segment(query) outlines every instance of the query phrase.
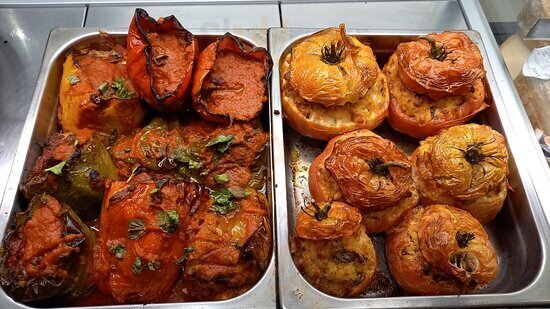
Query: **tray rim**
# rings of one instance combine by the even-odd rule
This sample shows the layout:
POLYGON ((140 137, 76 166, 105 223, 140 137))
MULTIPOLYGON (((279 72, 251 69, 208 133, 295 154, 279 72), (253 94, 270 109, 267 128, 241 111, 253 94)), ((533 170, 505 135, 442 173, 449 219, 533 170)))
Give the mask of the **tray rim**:
MULTIPOLYGON (((0 240, 3 241, 4 236, 10 222, 19 186, 25 171, 25 163, 37 121, 37 115, 45 89, 48 74, 55 59, 65 53, 70 46, 79 42, 99 35, 99 30, 115 36, 127 35, 127 28, 96 28, 88 27, 70 28, 58 27, 51 30, 49 34, 42 60, 39 73, 29 109, 18 145, 15 158, 11 166, 5 191, 0 204, 0 240)), ((144 304, 129 304, 102 306, 88 306, 66 307, 67 308, 99 308, 104 309, 111 308, 115 309, 124 308, 178 308, 182 306, 190 308, 233 308, 240 307, 244 308, 260 306, 264 308, 273 308, 277 307, 276 288, 276 211, 274 194, 273 169, 274 162, 273 158, 272 129, 273 125, 269 116, 269 124, 266 131, 270 133, 270 140, 268 160, 270 166, 267 178, 267 190, 271 190, 271 196, 267 196, 271 206, 271 214, 273 241, 272 254, 268 265, 262 276, 256 284, 243 294, 228 300, 195 302, 162 303, 144 304)), ((268 48, 267 29, 256 28, 248 29, 202 29, 188 28, 190 32, 197 36, 206 35, 221 36, 228 32, 257 46, 268 48)), ((14 300, 6 294, 4 290, 0 287, 0 308, 35 308, 14 300)), ((273 108, 271 101, 271 94, 268 100, 270 115, 273 108)), ((272 83, 268 83, 270 89, 272 83)))
MULTIPOLYGON (((317 290, 301 277, 293 261, 288 244, 289 234, 287 222, 288 218, 287 207, 277 207, 277 216, 279 224, 277 231, 278 244, 277 255, 279 265, 278 270, 279 289, 278 295, 281 306, 285 308, 291 308, 299 306, 334 307, 382 307, 386 308, 415 307, 464 307, 498 305, 523 305, 550 304, 550 297, 544 287, 550 280, 550 266, 547 261, 550 244, 548 236, 550 228, 527 165, 517 159, 515 163, 529 203, 529 207, 535 222, 541 249, 541 265, 533 281, 521 290, 507 293, 431 296, 411 296, 372 298, 339 298, 328 295, 317 290), (300 286, 291 290, 284 287, 293 284, 291 276, 298 278, 300 286), (301 301, 306 293, 313 294, 307 300, 301 301)), ((274 61, 272 77, 272 109, 281 111, 280 117, 272 121, 274 128, 274 148, 284 147, 279 65, 280 59, 284 52, 290 45, 306 36, 323 28, 270 28, 268 32, 269 49, 274 61)), ((490 63, 481 35, 475 30, 458 30, 469 35, 480 48, 487 73, 487 79, 499 117, 506 135, 509 148, 516 158, 520 158, 521 140, 529 140, 528 136, 523 136, 513 128, 512 116, 508 111, 496 82, 491 65, 499 65, 490 63)), ((280 156, 274 156, 275 164, 274 172, 275 197, 277 205, 287 205, 286 172, 280 169, 285 167, 284 154, 280 156)), ((391 35, 416 36, 445 30, 446 29, 423 30, 392 30, 347 28, 346 32, 351 35, 391 35)), ((516 121, 522 121, 517 117, 516 121)))

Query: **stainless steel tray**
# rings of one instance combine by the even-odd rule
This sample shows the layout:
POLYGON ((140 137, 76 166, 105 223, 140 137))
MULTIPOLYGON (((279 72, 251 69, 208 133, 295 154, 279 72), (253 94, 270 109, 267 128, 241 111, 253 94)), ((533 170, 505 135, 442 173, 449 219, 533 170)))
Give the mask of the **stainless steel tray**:
MULTIPOLYGON (((550 274, 547 258, 549 245, 549 226, 525 164, 521 159, 525 150, 520 143, 530 137, 520 136, 514 131, 513 123, 522 119, 506 112, 506 105, 498 90, 488 57, 479 34, 474 31, 465 31, 479 47, 484 58, 489 94, 490 107, 483 111, 475 120, 489 125, 506 136, 510 157, 510 171, 509 180, 513 190, 509 192, 505 206, 497 218, 486 227, 499 255, 500 272, 498 277, 493 283, 474 294, 469 295, 429 296, 405 296, 389 274, 385 260, 384 236, 378 235, 372 236, 378 255, 377 271, 378 275, 377 287, 367 291, 359 298, 347 299, 330 296, 314 288, 301 276, 292 259, 289 242, 294 233, 295 217, 303 201, 302 195, 309 196, 308 183, 308 168, 312 160, 323 150, 325 143, 306 138, 283 124, 281 109, 280 74, 280 64, 291 48, 316 29, 295 29, 273 28, 268 31, 270 52, 274 60, 272 80, 273 130, 274 164, 275 199, 277 204, 278 262, 279 295, 280 305, 285 308, 358 307, 459 307, 550 304, 548 289, 550 274)), ((348 29, 348 34, 353 35, 363 42, 368 42, 376 54, 380 67, 384 65, 399 43, 411 40, 425 33, 405 31, 369 31, 348 29)), ((374 131, 394 141, 407 151, 415 148, 418 142, 402 136, 384 124, 374 131)))
MULTIPOLYGON (((31 168, 41 152, 41 146, 49 134, 57 130, 57 110, 59 86, 62 72, 62 66, 68 51, 97 43, 99 39, 98 28, 58 28, 52 30, 49 37, 34 94, 13 165, 9 176, 7 188, 0 208, 0 239, 2 239, 15 213, 21 210, 25 203, 24 199, 18 191, 19 184, 25 170, 31 168)), ((268 266, 263 276, 255 286, 245 293, 232 299, 221 301, 177 303, 167 303, 140 305, 103 306, 100 308, 140 308, 144 307, 165 308, 174 308, 183 306, 191 308, 233 308, 237 307, 248 308, 253 307, 272 308, 276 307, 276 287, 275 244, 274 242, 272 256, 268 266)), ((246 30, 239 30, 229 29, 219 30, 189 29, 198 39, 201 50, 226 32, 230 32, 241 39, 246 45, 267 47, 267 31, 258 29, 246 30)), ((275 235, 275 228, 274 199, 271 179, 272 171, 272 156, 269 150, 267 166, 268 171, 266 189, 267 197, 271 205, 271 219, 273 223, 273 235, 275 235)), ((14 301, 0 288, 0 308, 28 308, 28 306, 14 301)), ((102 29, 117 40, 126 41, 127 29, 102 29)), ((266 129, 271 133, 270 117, 266 117, 266 129)), ((271 104, 267 110, 271 111, 271 104)))

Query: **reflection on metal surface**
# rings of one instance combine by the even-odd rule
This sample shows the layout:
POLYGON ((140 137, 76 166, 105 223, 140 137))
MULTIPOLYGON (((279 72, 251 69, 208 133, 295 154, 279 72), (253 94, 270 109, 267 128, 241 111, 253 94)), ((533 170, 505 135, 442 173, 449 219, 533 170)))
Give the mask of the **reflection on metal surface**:
MULTIPOLYGON (((15 212, 20 211, 22 198, 18 198, 18 188, 24 168, 30 168, 41 152, 40 144, 44 142, 49 134, 57 129, 57 97, 63 64, 67 50, 78 49, 98 41, 99 36, 96 29, 75 28, 73 29, 55 29, 50 36, 36 85, 29 85, 29 91, 36 87, 25 123, 7 186, 0 210, 0 239, 2 239, 7 227, 15 212)), ((209 308, 232 307, 249 308, 253 307, 270 308, 276 308, 275 273, 275 248, 268 266, 263 276, 255 286, 243 294, 229 300, 219 301, 188 303, 182 304, 187 308, 209 308)), ((267 47, 266 30, 228 30, 233 34, 252 45, 267 47)), ((211 42, 226 32, 222 30, 199 30, 190 28, 190 31, 204 43, 211 42)), ((0 288, 0 308, 23 308, 21 304, 15 302, 0 288)), ((274 208, 270 177, 272 173, 271 161, 269 159, 267 181, 267 196, 274 208)), ((150 306, 156 308, 175 308, 182 307, 181 303, 155 304, 150 306)), ((117 39, 125 40, 126 31, 112 31, 105 29, 117 39)), ((275 216, 273 211, 270 219, 275 223, 275 216)), ((115 306, 104 306, 103 308, 112 308, 115 306)), ((135 308, 144 306, 136 305, 135 308)))
POLYGON ((336 26, 340 23, 345 22, 348 28, 377 29, 396 29, 419 30, 446 29, 468 29, 457 1, 415 1, 395 2, 382 2, 318 3, 312 4, 281 4, 282 20, 284 27, 320 28, 336 26))
MULTIPOLYGON (((140 6, 148 11, 151 17, 157 18, 162 16, 175 15, 185 28, 206 29, 225 29, 229 28, 240 29, 280 27, 279 9, 277 4, 259 4, 257 5, 189 5, 167 6, 140 6)), ((134 14, 136 6, 91 6, 88 11, 85 27, 107 27, 114 28, 116 27, 127 28, 134 14)))
POLYGON ((38 73, 48 34, 53 27, 78 27, 82 25, 85 7, 72 7, 70 8, 34 8, 0 9, 0 176, 0 198, 4 192, 7 178, 27 113, 38 73))
MULTIPOLYGON (((509 111, 496 83, 503 76, 492 73, 490 61, 492 57, 485 49, 479 34, 473 31, 466 32, 480 48, 487 73, 486 78, 489 89, 489 98, 493 102, 481 115, 480 119, 505 135, 510 152, 510 174, 508 178, 514 191, 510 192, 505 207, 494 221, 486 226, 499 255, 500 276, 493 283, 472 295, 459 295, 414 297, 408 296, 343 299, 332 297, 318 291, 301 277, 291 257, 288 238, 294 233, 295 211, 301 201, 300 195, 303 191, 293 182, 300 183, 291 170, 300 170, 292 160, 292 151, 298 149, 300 154, 298 164, 308 165, 312 158, 320 151, 319 144, 303 142, 307 139, 292 134, 292 130, 283 130, 281 118, 273 115, 273 146, 276 150, 285 148, 285 154, 274 152, 274 175, 278 225, 278 252, 279 296, 283 307, 292 308, 299 307, 377 307, 401 308, 406 307, 456 307, 522 305, 544 303, 550 303, 546 290, 550 279, 549 265, 546 258, 550 240, 547 236, 549 231, 548 222, 541 220, 542 206, 536 195, 535 188, 524 161, 525 154, 524 141, 529 137, 523 132, 515 130, 516 122, 521 120, 509 111), (296 293, 297 289, 301 293, 299 298, 296 293)), ((314 31, 310 29, 270 29, 269 35, 270 49, 274 62, 272 81, 272 102, 274 110, 281 109, 279 61, 287 54, 297 41, 314 31)), ((394 50, 399 42, 417 37, 421 32, 407 31, 357 31, 349 30, 348 34, 354 35, 360 40, 368 41, 381 60, 387 52, 394 50)))

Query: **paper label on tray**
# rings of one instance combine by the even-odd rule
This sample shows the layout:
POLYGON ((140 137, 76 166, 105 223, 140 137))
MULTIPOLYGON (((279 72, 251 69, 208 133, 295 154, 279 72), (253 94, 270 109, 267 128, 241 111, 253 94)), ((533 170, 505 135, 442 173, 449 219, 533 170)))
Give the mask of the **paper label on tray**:
POLYGON ((530 55, 526 62, 524 63, 522 72, 524 76, 533 77, 546 80, 550 80, 550 46, 546 46, 541 48, 535 48, 530 55))

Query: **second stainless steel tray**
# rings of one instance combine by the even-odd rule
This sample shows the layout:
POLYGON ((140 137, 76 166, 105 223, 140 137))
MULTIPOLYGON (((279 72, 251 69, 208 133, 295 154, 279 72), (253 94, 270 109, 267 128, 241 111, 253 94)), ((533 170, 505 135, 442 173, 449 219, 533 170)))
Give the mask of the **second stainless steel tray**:
MULTIPOLYGON (((368 291, 362 298, 347 299, 333 297, 323 293, 312 286, 301 276, 292 259, 289 242, 294 233, 295 215, 303 202, 302 195, 309 195, 307 181, 309 164, 324 147, 324 143, 303 137, 283 124, 281 109, 280 64, 285 55, 302 39, 316 30, 309 29, 293 29, 271 28, 269 32, 269 47, 274 60, 274 66, 272 80, 273 128, 274 154, 274 176, 278 226, 278 253, 279 295, 280 304, 285 308, 308 307, 458 307, 537 304, 550 303, 547 287, 550 282, 549 266, 547 260, 549 241, 547 237, 549 228, 526 166, 521 161, 523 149, 520 142, 528 137, 518 136, 513 128, 514 116, 507 113, 505 103, 499 92, 485 50, 478 33, 473 31, 465 31, 479 47, 484 58, 490 105, 476 120, 491 126, 506 137, 510 155, 510 183, 513 188, 509 193, 505 206, 497 218, 486 227, 499 255, 500 272, 498 278, 490 285, 472 295, 426 296, 405 296, 393 282, 386 269, 383 236, 374 236, 373 240, 378 254, 378 272, 387 277, 381 289, 368 291)), ((373 49, 381 68, 400 42, 409 41, 425 33, 405 31, 375 31, 347 30, 348 34, 355 36, 361 41, 368 42, 373 49)), ((376 132, 392 140, 396 133, 383 124, 376 132)), ((407 146, 415 148, 415 141, 407 146)))
MULTIPOLYGON (((25 170, 31 168, 41 152, 41 146, 51 133, 57 131, 57 110, 59 86, 62 72, 62 66, 68 51, 96 45, 100 38, 97 28, 58 28, 51 31, 46 48, 35 91, 14 162, 9 176, 7 189, 1 204, 0 221, 0 239, 2 239, 15 213, 21 211, 25 202, 18 192, 18 186, 25 170)), ((270 308, 276 307, 276 289, 275 242, 273 252, 268 267, 259 281, 248 291, 241 295, 231 299, 222 301, 125 305, 117 306, 104 306, 100 308, 140 308, 144 307, 165 308, 178 308, 182 306, 189 308, 249 308, 253 307, 270 308)), ((190 30, 198 39, 201 50, 226 32, 230 32, 241 39, 246 45, 266 47, 267 43, 267 30, 236 30, 232 29, 216 30, 190 30)), ((272 172, 272 159, 270 150, 267 160, 267 170, 266 193, 271 206, 271 219, 274 233, 275 227, 274 202, 271 178, 272 172)), ((28 306, 17 302, 12 299, 0 288, 0 308, 28 308, 28 306)), ((127 29, 102 29, 117 41, 125 42, 127 29)), ((271 133, 271 125, 269 117, 265 123, 267 132, 271 133)), ((266 110, 271 111, 271 105, 265 107, 264 115, 266 110)))

